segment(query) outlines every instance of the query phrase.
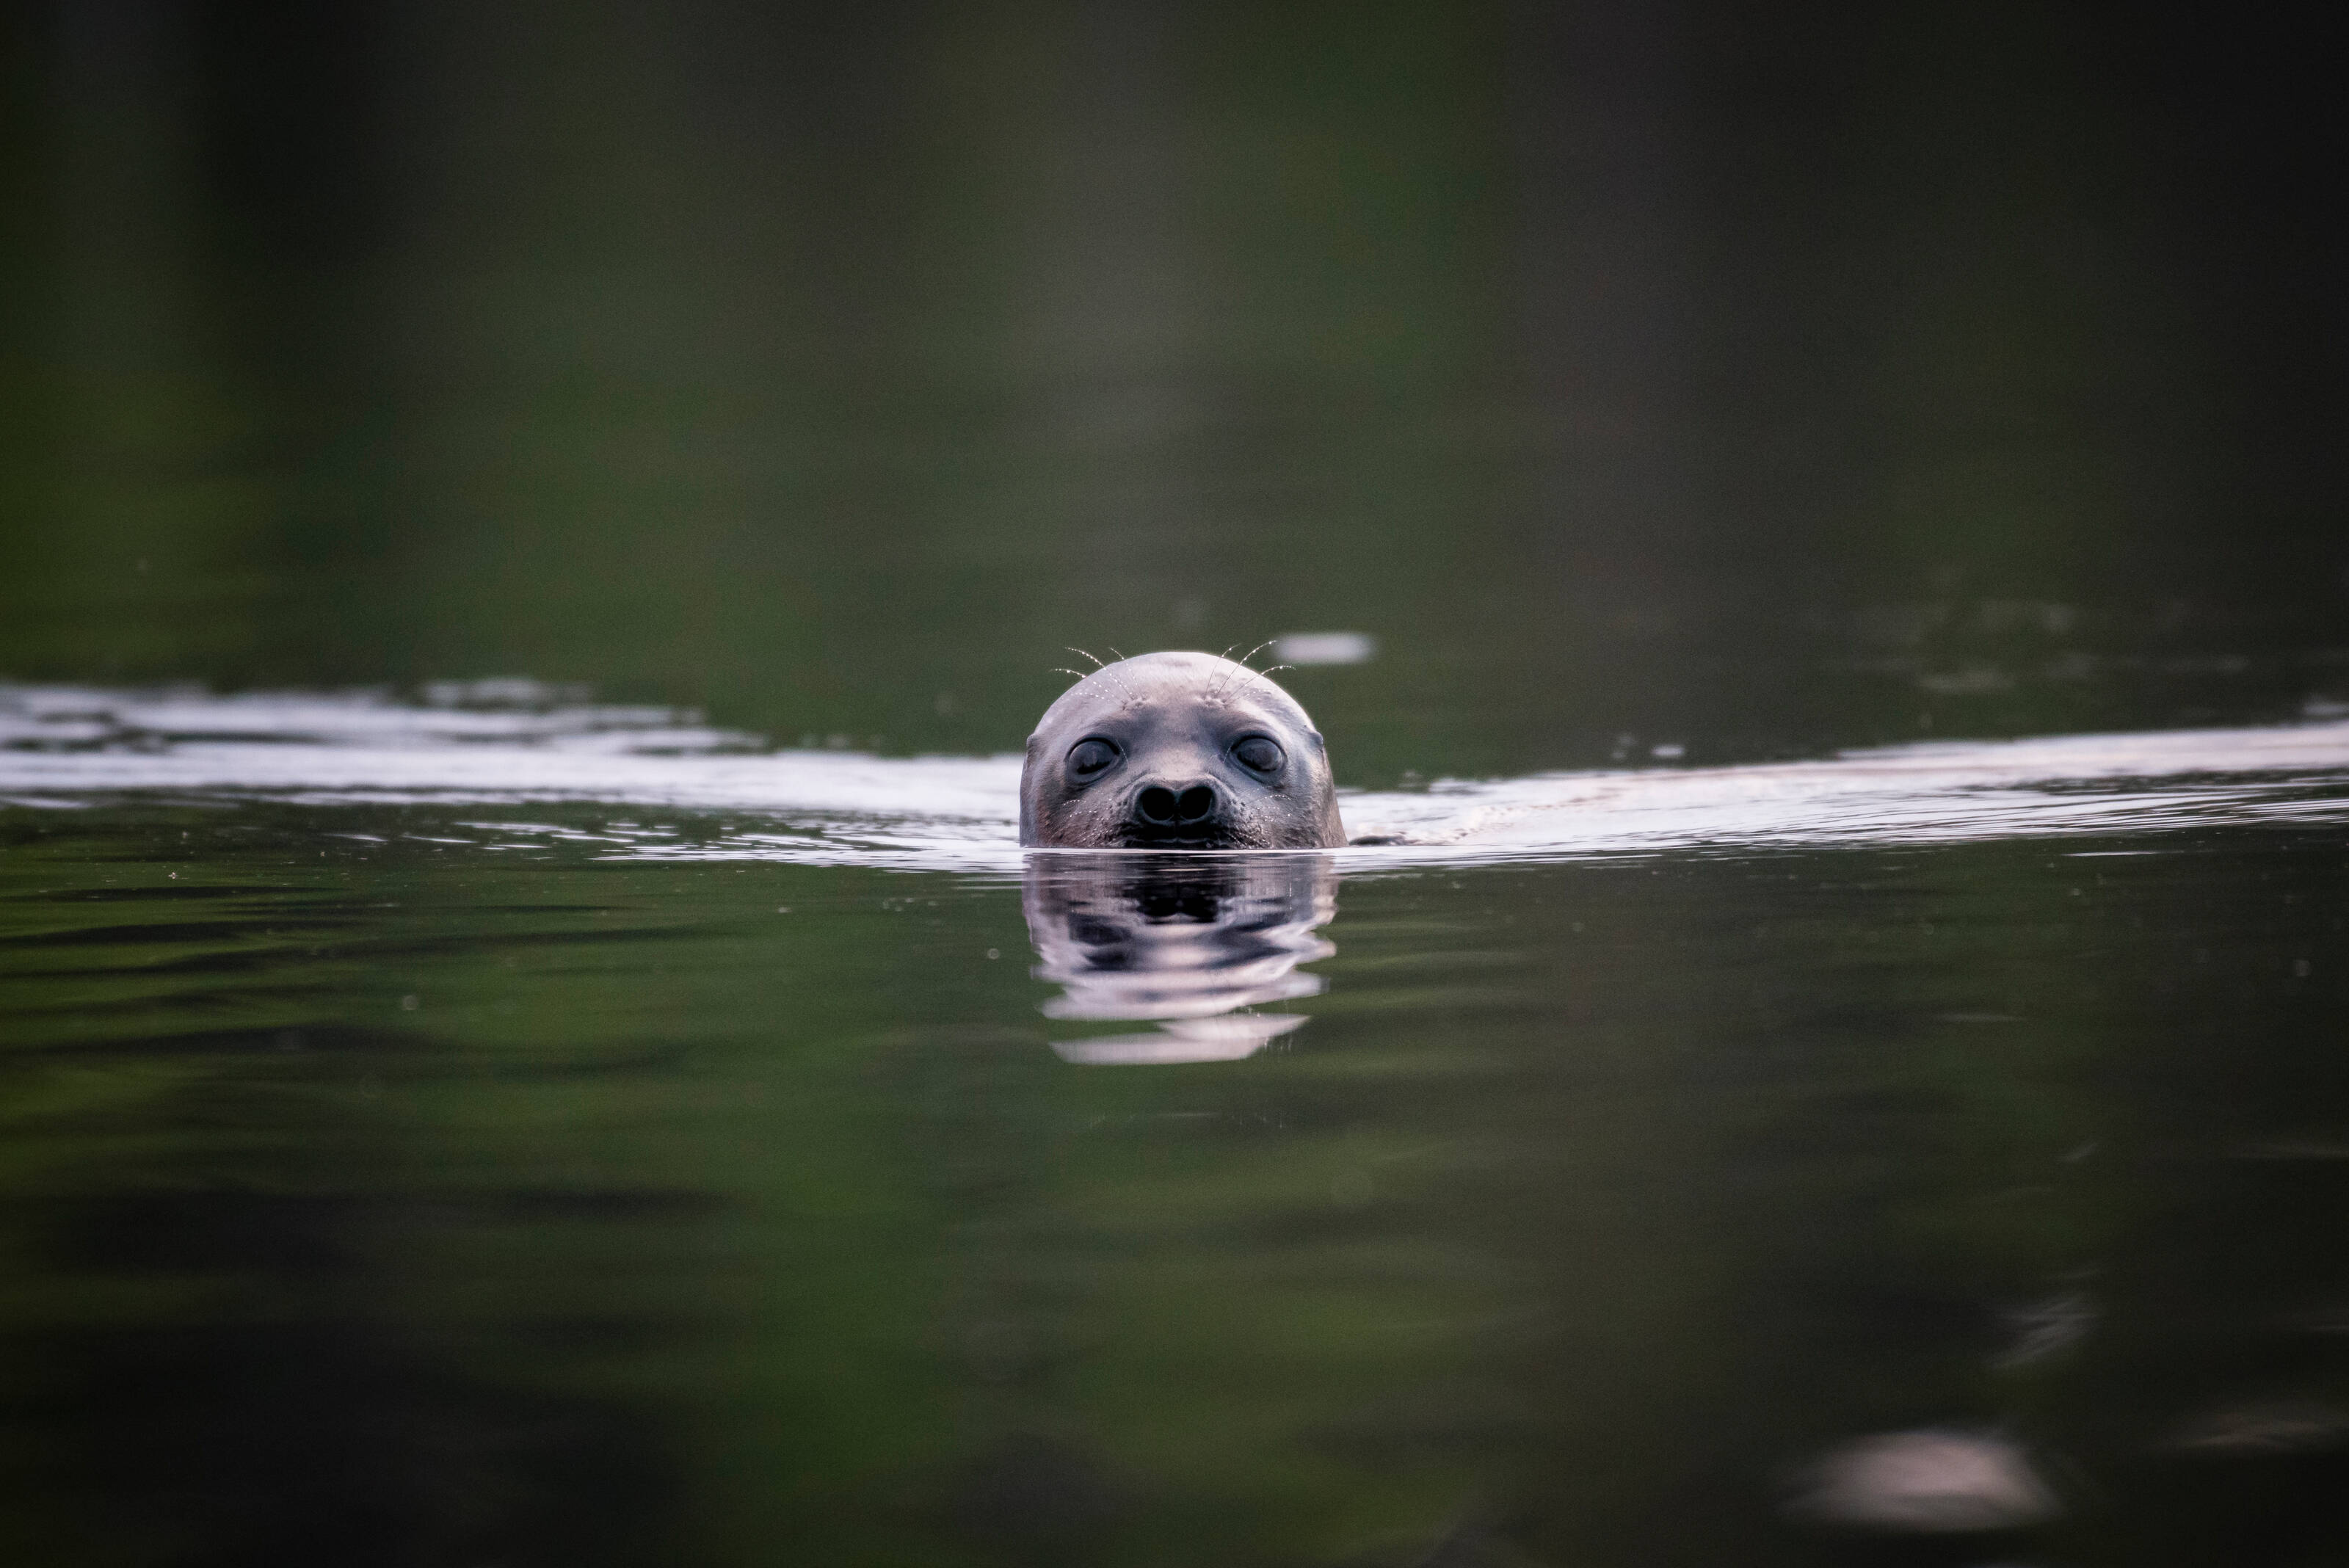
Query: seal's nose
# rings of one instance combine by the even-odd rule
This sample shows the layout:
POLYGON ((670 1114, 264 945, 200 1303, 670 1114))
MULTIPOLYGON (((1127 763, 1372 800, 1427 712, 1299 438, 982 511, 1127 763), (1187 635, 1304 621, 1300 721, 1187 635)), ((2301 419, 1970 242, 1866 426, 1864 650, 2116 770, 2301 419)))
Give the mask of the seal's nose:
POLYGON ((1181 786, 1152 785, 1141 791, 1135 799, 1133 810, 1137 820, 1153 828, 1164 830, 1195 826, 1205 823, 1216 815, 1218 804, 1216 791, 1207 784, 1200 783, 1181 786))

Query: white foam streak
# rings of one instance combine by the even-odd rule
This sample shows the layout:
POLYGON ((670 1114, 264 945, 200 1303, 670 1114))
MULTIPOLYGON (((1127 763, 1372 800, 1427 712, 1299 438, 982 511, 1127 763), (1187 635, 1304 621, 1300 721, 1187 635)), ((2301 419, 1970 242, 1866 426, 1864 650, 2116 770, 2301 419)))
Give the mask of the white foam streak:
POLYGON ((1932 743, 1850 752, 1827 760, 1775 764, 1543 774, 1514 780, 1441 783, 1423 794, 1354 794, 1343 805, 1355 835, 1392 835, 1410 840, 1397 853, 1454 846, 1495 854, 1597 855, 1689 847, 1944 842, 2038 836, 2158 830, 2210 824, 2349 818, 2349 723, 2064 737, 2008 742, 1932 743))
MULTIPOLYGON (((493 697, 543 700, 485 707, 481 688, 453 688, 476 706, 402 703, 380 692, 215 697, 194 691, 0 685, 0 804, 67 808, 122 797, 497 806, 576 803, 750 817, 712 836, 604 831, 588 836, 629 858, 761 858, 895 867, 1015 870, 1018 756, 882 758, 849 752, 766 752, 755 736, 708 726, 696 712, 571 701, 563 689, 500 682, 493 697)), ((2205 825, 2349 820, 2349 720, 2305 725, 1908 745, 1793 763, 1551 774, 1494 781, 1444 781, 1423 792, 1347 793, 1342 805, 1351 832, 1402 841, 1342 853, 1349 869, 1464 859, 1590 857, 1694 849, 1968 841, 2037 836, 2147 832, 2205 825)), ((508 843, 549 842, 509 826, 508 843)))

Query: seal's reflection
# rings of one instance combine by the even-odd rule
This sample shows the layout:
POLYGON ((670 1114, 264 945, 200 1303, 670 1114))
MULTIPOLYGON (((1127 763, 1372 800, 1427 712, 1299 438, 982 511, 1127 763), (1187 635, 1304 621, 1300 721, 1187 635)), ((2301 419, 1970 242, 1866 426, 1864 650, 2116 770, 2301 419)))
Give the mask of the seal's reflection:
POLYGON ((1239 1060, 1306 1022, 1303 1014, 1237 1011, 1316 994, 1325 983, 1297 966, 1333 955, 1336 948, 1316 932, 1335 915, 1336 874, 1326 857, 1299 854, 1157 855, 1112 852, 1031 857, 1025 876, 1022 908, 1041 963, 1033 972, 1063 987, 1065 993, 1043 1005, 1048 1017, 1074 1021, 1150 1021, 1158 1031, 1055 1042, 1052 1048, 1066 1061, 1084 1064, 1152 1064, 1239 1060))

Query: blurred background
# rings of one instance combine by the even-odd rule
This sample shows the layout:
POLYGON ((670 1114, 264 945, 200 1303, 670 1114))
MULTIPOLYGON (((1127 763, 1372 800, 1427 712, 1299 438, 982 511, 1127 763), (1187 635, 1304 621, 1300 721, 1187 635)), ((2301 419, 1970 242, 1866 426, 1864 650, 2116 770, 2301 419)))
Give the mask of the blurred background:
MULTIPOLYGON (((894 754, 1013 751, 1079 656, 1346 633, 1374 656, 1288 672, 1350 786, 1622 762, 1754 760, 1916 739, 2349 717, 2349 10, 1671 0, 1578 4, 380 5, 23 0, 0 23, 0 680, 560 694, 702 708, 715 726, 894 754)), ((2139 801, 2137 835, 2011 839, 2012 816, 1870 848, 1768 847, 1420 869, 1366 852, 1286 918, 1315 994, 1244 1063, 1071 1066, 1118 1040, 1060 1019, 1019 887, 957 870, 764 859, 790 814, 399 794, 340 805, 111 784, 0 814, 0 1563, 227 1568, 715 1563, 1403 1564, 2342 1564, 2349 1500, 2349 902, 2337 774, 2311 770, 2227 823, 2139 801), (1832 1542, 1778 1511, 1807 1459, 1890 1435, 1894 1469, 2021 1476, 1986 1522, 1841 1518, 1925 1539, 1832 1542)), ((205 737, 100 722, 57 692, 8 741, 18 772, 205 737)), ((1263 951, 1247 900, 1175 885, 1263 951)))
POLYGON ((1286 676, 1325 724, 1348 784, 1607 761, 1675 745, 1702 762, 1918 737, 2287 718, 2349 697, 2349 322, 2343 16, 1992 4, 1938 9, 1814 3, 1508 5, 383 5, 78 0, 9 9, 0 146, 0 677, 248 686, 379 684, 519 674, 706 708, 717 722, 898 752, 1015 749, 1079 646, 1243 648, 1286 631, 1367 633, 1374 661, 1286 676))

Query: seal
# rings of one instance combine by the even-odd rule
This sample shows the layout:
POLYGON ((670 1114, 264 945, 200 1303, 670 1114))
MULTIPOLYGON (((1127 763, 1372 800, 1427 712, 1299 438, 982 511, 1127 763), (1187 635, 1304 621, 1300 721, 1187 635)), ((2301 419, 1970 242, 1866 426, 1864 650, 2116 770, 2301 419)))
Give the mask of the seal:
POLYGON ((1027 744, 1020 787, 1020 842, 1025 846, 1077 848, 1288 849, 1342 847, 1346 843, 1323 740, 1300 705, 1268 677, 1229 659, 1200 652, 1158 652, 1103 666, 1072 685, 1047 710, 1027 744))

